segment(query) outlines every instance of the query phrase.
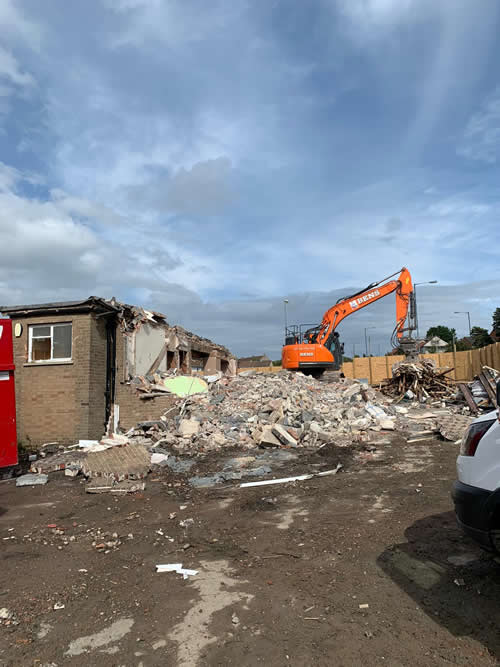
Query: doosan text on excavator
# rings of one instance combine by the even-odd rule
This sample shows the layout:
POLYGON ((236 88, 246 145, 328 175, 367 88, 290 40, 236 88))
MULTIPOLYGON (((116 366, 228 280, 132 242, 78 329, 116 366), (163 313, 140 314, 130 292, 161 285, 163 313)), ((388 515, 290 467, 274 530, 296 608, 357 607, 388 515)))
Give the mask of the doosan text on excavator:
POLYGON ((303 325, 295 325, 285 328, 285 344, 282 349, 282 368, 290 370, 297 370, 318 377, 326 370, 339 370, 342 364, 343 347, 336 329, 343 319, 394 292, 396 300, 396 323, 391 340, 394 346, 399 344, 408 355, 415 351, 415 342, 410 335, 415 329, 415 301, 411 275, 407 268, 403 267, 397 279, 392 279, 398 272, 370 285, 364 289, 341 299, 324 313, 321 324, 317 326, 303 325))

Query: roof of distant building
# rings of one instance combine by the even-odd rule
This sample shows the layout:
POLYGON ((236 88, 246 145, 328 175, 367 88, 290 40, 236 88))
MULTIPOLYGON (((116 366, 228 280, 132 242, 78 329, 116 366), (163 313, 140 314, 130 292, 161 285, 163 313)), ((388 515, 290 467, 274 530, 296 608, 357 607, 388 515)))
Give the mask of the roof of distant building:
POLYGON ((448 346, 448 343, 443 340, 439 337, 438 336, 434 336, 426 342, 423 346, 425 348, 443 348, 448 346))
POLYGON ((267 355, 256 355, 247 357, 239 358, 238 361, 238 366, 241 368, 247 368, 265 366, 271 365, 272 363, 271 359, 267 355))

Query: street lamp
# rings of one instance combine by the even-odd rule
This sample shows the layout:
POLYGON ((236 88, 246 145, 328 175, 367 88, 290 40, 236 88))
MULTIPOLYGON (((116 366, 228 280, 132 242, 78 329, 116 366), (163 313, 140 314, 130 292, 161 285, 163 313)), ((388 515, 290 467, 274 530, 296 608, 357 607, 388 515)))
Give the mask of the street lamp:
POLYGON ((287 305, 289 302, 289 300, 288 299, 284 299, 284 312, 285 330, 285 335, 286 337, 287 327, 287 305))
POLYGON ((468 311, 454 311, 454 314, 466 314, 468 318, 469 334, 470 337, 471 335, 471 327, 470 312, 468 311))
POLYGON ((413 283, 414 300, 415 308, 415 316, 417 332, 417 341, 419 338, 419 327, 418 320, 417 307, 416 290, 416 286, 419 285, 432 284, 436 284, 439 282, 436 280, 432 280, 430 281, 426 281, 417 283, 413 283))
POLYGON ((365 351, 367 358, 368 356, 368 344, 367 331, 370 330, 377 328, 378 327, 366 327, 364 328, 365 344, 365 351))

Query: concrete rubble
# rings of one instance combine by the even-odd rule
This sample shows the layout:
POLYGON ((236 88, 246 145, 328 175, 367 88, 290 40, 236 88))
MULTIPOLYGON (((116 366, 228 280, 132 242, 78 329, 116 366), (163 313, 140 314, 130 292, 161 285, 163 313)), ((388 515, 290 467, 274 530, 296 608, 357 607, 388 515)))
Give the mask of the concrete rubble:
POLYGON ((402 436, 410 443, 438 436, 453 441, 458 440, 472 418, 469 410, 461 404, 422 397, 422 402, 400 396, 392 398, 357 380, 343 379, 324 383, 302 374, 283 371, 274 374, 249 371, 232 378, 221 375, 209 382, 207 391, 183 397, 175 396, 173 405, 156 419, 140 423, 126 433, 114 434, 98 443, 83 441, 71 448, 32 463, 32 472, 43 473, 64 469, 70 477, 82 472, 89 480, 88 492, 126 493, 143 489, 147 475, 152 470, 167 470, 175 474, 188 474, 197 461, 216 451, 233 456, 224 462, 222 469, 206 474, 193 474, 189 480, 191 485, 200 488, 250 477, 264 477, 283 464, 300 456, 302 451, 315 451, 327 446, 343 448, 356 444, 369 446, 385 437, 402 436), (234 456, 234 449, 240 450, 241 454, 234 456))

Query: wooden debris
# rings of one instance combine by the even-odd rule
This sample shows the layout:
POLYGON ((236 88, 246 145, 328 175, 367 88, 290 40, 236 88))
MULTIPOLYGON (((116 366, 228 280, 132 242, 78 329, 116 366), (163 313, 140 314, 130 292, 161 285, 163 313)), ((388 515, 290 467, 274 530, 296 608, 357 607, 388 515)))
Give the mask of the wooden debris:
POLYGON ((410 391, 418 401, 430 397, 440 399, 448 399, 453 397, 455 393, 455 383, 446 376, 454 369, 437 369, 430 360, 424 359, 418 362, 402 362, 396 365, 393 370, 393 377, 383 381, 380 386, 380 390, 387 395, 402 398, 410 391))
POLYGON ((463 383, 459 383, 458 386, 461 392, 464 397, 466 402, 472 413, 472 414, 477 415, 479 411, 471 392, 467 384, 463 383))

